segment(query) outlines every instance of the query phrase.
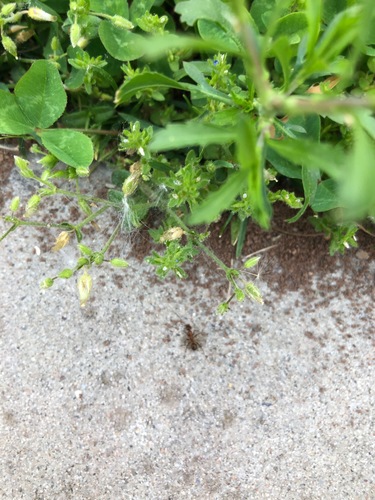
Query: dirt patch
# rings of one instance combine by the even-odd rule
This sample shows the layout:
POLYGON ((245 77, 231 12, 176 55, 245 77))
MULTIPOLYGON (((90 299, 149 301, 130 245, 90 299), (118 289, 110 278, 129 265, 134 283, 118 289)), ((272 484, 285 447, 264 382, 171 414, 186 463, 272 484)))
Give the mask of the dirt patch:
MULTIPOLYGON (((323 302, 337 295, 338 290, 349 298, 356 292, 370 294, 374 293, 374 238, 363 231, 358 232, 358 249, 349 249, 342 255, 329 256, 329 243, 324 236, 315 232, 307 216, 292 225, 285 221, 296 213, 281 203, 276 203, 274 207, 272 226, 269 231, 264 231, 254 223, 249 223, 243 256, 260 252, 261 258, 261 276, 270 288, 281 294, 290 291, 303 291, 304 295, 314 294, 316 300, 316 290, 312 289, 313 282, 322 277, 318 290, 321 294, 323 302), (322 279, 328 276, 334 276, 331 282, 322 279)), ((228 285, 223 272, 217 270, 216 265, 204 254, 188 267, 189 277, 196 285, 213 290, 228 285), (200 279, 204 269, 205 280, 200 279)), ((163 253, 163 245, 153 245, 148 233, 148 228, 160 225, 160 213, 153 211, 144 225, 131 235, 130 256, 141 261, 155 249, 163 253)), ((237 268, 241 267, 241 261, 234 262, 235 248, 231 245, 229 229, 221 237, 220 233, 225 219, 210 228, 211 234, 207 242, 212 251, 228 265, 232 265, 237 268)), ((4 205, 5 197, 12 197, 11 186, 7 186, 10 173, 14 164, 12 151, 0 150, 0 170, 1 194, 0 207, 4 205)), ((115 242, 111 254, 121 253, 124 238, 120 236, 119 240, 115 242)), ((72 223, 81 217, 73 204, 70 213, 72 223)), ((95 230, 87 228, 84 235, 89 238, 92 231, 95 237, 95 230)), ((52 213, 46 205, 45 210, 49 219, 52 213)), ((44 236, 46 228, 39 230, 44 236)), ((106 192, 101 192, 102 197, 106 197, 106 192)))

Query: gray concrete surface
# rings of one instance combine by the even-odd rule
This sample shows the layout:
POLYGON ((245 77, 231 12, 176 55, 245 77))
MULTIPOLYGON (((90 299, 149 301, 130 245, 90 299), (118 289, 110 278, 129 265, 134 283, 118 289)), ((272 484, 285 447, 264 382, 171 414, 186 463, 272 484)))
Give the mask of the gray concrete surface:
MULTIPOLYGON (((0 343, 1 347, 0 470, 0 496, 5 499, 49 500, 118 499, 375 499, 374 350, 373 296, 368 292, 374 271, 373 260, 368 263, 368 283, 347 298, 339 288, 328 296, 321 292, 321 278, 316 279, 308 298, 300 292, 278 294, 259 282, 267 302, 263 306, 250 303, 235 305, 224 319, 214 314, 220 291, 209 290, 204 286, 212 271, 205 265, 198 270, 196 284, 156 280, 151 269, 128 256, 131 242, 126 234, 121 235, 114 256, 129 258, 130 268, 113 272, 100 268, 93 270, 94 288, 92 301, 83 309, 79 308, 74 281, 63 282, 47 292, 39 289, 41 279, 73 264, 75 252, 72 246, 55 255, 48 251, 57 233, 22 229, 11 235, 0 247, 0 343), (202 333, 203 350, 189 351, 182 344, 184 321, 202 333)), ((32 192, 32 183, 19 179, 14 171, 11 177, 11 191, 24 195, 32 192)), ((335 267, 324 279, 333 284, 340 276, 345 282, 346 268, 335 267)))

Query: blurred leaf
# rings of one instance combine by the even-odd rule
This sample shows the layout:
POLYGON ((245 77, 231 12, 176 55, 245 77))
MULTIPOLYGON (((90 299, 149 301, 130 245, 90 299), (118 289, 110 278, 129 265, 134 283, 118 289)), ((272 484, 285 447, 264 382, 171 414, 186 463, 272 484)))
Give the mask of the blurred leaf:
POLYGON ((196 208, 194 208, 188 220, 189 224, 197 224, 210 223, 218 217, 220 213, 227 209, 235 198, 243 188, 246 183, 247 175, 246 170, 243 169, 230 175, 227 180, 217 191, 211 192, 203 202, 196 208))
POLYGON ((347 162, 345 153, 340 146, 336 146, 326 143, 318 143, 306 140, 296 140, 287 138, 281 141, 268 140, 268 146, 282 156, 296 165, 303 165, 310 168, 319 169, 326 173, 335 179, 340 179, 343 174, 343 165, 347 162))
POLYGON ((206 80, 203 73, 201 72, 193 62, 184 62, 183 65, 184 68, 189 77, 197 83, 199 91, 212 98, 219 100, 228 104, 233 104, 232 99, 222 92, 219 91, 209 85, 206 80))
POLYGON ((197 122, 187 122, 184 124, 169 124, 166 128, 155 133, 150 145, 150 151, 163 151, 170 150, 192 146, 206 146, 209 144, 219 144, 230 143, 234 141, 236 137, 236 131, 232 129, 221 128, 210 125, 197 122))
POLYGON ((187 1, 179 2, 175 8, 176 12, 181 15, 181 21, 184 22, 190 26, 193 26, 198 19, 205 19, 216 22, 225 26, 230 26, 229 20, 232 16, 232 12, 227 5, 219 0, 189 0, 187 1))
POLYGON ((264 178, 264 154, 257 144, 257 136, 254 124, 251 119, 243 117, 239 122, 237 131, 236 150, 236 156, 242 170, 246 171, 248 182, 248 195, 251 200, 251 205, 253 213, 253 217, 263 228, 269 228, 271 213, 271 207, 266 192, 266 188, 264 178))
POLYGON ((286 36, 291 44, 299 43, 306 31, 308 24, 306 16, 303 12, 295 12, 285 16, 278 20, 276 24, 274 29, 273 38, 276 39, 281 36, 286 36))
POLYGON ((293 223, 297 221, 303 214, 309 205, 314 201, 318 186, 318 182, 320 179, 320 170, 316 169, 309 168, 305 166, 302 166, 302 180, 304 191, 304 203, 302 207, 295 216, 287 220, 289 223, 293 223))
POLYGON ((375 204, 375 143, 358 124, 354 129, 354 135, 355 139, 353 151, 350 160, 346 166, 345 176, 340 187, 340 196, 347 207, 347 216, 352 219, 362 218, 366 216, 369 212, 374 210, 375 204))
POLYGON ((306 14, 308 25, 308 30, 309 36, 308 40, 307 53, 310 54, 314 49, 317 41, 319 37, 321 26, 322 4, 322 0, 306 0, 306 14))

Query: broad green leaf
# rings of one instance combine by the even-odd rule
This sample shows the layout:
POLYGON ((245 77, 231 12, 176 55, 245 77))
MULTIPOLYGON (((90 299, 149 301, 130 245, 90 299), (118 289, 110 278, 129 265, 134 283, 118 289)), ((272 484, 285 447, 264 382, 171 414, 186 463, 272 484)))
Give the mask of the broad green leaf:
POLYGON ((263 169, 264 159, 263 150, 260 150, 257 144, 257 136, 255 126, 252 120, 247 117, 243 117, 239 122, 237 129, 236 152, 237 159, 242 169, 247 172, 248 190, 247 194, 251 199, 251 205, 253 212, 253 217, 262 227, 267 228, 269 227, 271 212, 271 207, 266 192, 266 188, 264 178, 264 167, 263 169))
POLYGON ((186 90, 187 86, 159 73, 146 72, 135 76, 129 80, 128 80, 117 90, 115 97, 115 104, 121 104, 130 100, 130 98, 140 91, 156 88, 172 88, 186 90))
POLYGON ((155 1, 156 0, 133 0, 130 7, 130 20, 134 23, 132 24, 136 24, 137 19, 141 17, 146 11, 150 11, 150 10, 153 5, 155 1))
POLYGON ((205 19, 216 22, 224 26, 230 27, 229 19, 234 15, 226 4, 219 0, 189 0, 187 1, 179 2, 175 8, 176 12, 181 15, 181 21, 184 22, 190 26, 193 26, 198 19, 205 19))
POLYGON ((331 210, 336 208, 343 207, 343 203, 340 200, 337 193, 338 190, 337 185, 334 180, 328 179, 323 181, 318 185, 314 199, 311 204, 311 208, 316 212, 323 212, 331 210))
POLYGON ((221 25, 216 22, 211 21, 206 19, 199 19, 197 25, 199 33, 203 40, 217 41, 228 47, 228 50, 232 51, 237 52, 241 46, 240 40, 236 39, 234 34, 225 29, 221 25))
POLYGON ((125 18, 129 18, 129 11, 128 4, 126 0, 90 0, 90 10, 94 12, 107 14, 110 15, 116 15, 121 16, 125 18))
POLYGON ((366 216, 370 210, 374 211, 375 203, 375 143, 358 124, 354 129, 354 133, 355 141, 353 151, 350 160, 346 165, 345 174, 346 174, 340 187, 340 193, 341 197, 348 209, 347 214, 349 218, 362 218, 366 216))
POLYGON ((210 223, 216 219, 220 214, 222 212, 227 209, 246 184, 247 173, 243 168, 241 170, 229 176, 226 182, 216 191, 210 193, 204 201, 198 207, 194 208, 188 220, 189 224, 195 224, 210 223))
POLYGON ((319 169, 326 173, 335 179, 341 179, 343 175, 343 167, 347 160, 344 151, 338 146, 334 146, 324 143, 318 143, 307 140, 296 140, 287 138, 280 141, 268 140, 268 146, 282 156, 296 165, 303 165, 310 168, 319 169))
POLYGON ((287 159, 279 154, 273 149, 268 145, 266 148, 266 158, 271 164, 278 172, 286 177, 298 179, 302 179, 302 169, 301 165, 297 165, 287 159))
POLYGON ((80 132, 68 129, 51 129, 43 131, 39 134, 43 144, 47 149, 61 161, 66 164, 75 168, 82 167, 87 167, 93 162, 93 146, 91 140, 86 136, 80 132))
POLYGON ((219 144, 230 143, 234 141, 236 137, 236 129, 221 128, 210 125, 197 122, 188 122, 184 124, 169 124, 166 128, 155 133, 150 145, 150 151, 163 151, 170 150, 192 146, 206 146, 209 144, 219 144))
POLYGON ((33 133, 33 127, 22 112, 17 103, 14 95, 7 91, 0 89, 0 107, 1 111, 0 116, 0 134, 9 135, 21 135, 33 133))
POLYGON ((58 71, 55 65, 51 62, 44 60, 37 60, 32 65, 28 71, 23 75, 16 85, 15 90, 16 99, 19 106, 25 115, 34 126, 40 128, 48 128, 61 116, 65 109, 67 102, 67 97, 58 71))
POLYGON ((264 33, 267 29, 269 22, 270 16, 266 15, 269 13, 272 13, 276 6, 277 0, 254 0, 251 5, 250 13, 257 26, 260 33, 264 33))
POLYGON ((142 43, 143 37, 120 27, 114 25, 109 21, 103 20, 99 26, 99 37, 104 46, 111 56, 121 61, 129 61, 137 59, 143 56, 144 50, 142 43))
POLYGON ((304 35, 308 24, 305 13, 300 12, 296 12, 287 15, 278 20, 274 28, 273 38, 275 39, 281 36, 287 36, 291 44, 298 43, 304 35))

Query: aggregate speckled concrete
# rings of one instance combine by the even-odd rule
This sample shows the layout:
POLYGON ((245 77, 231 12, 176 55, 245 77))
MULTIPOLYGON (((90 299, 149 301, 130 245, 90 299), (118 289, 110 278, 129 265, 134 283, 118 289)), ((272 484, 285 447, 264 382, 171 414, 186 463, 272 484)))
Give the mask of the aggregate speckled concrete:
MULTIPOLYGON (((220 499, 237 500, 260 499, 375 499, 375 376, 373 295, 356 291, 350 301, 338 291, 326 301, 317 281, 313 298, 294 292, 278 295, 260 283, 266 302, 264 306, 248 303, 237 305, 223 318, 213 314, 219 298, 204 286, 210 268, 200 269, 197 284, 156 280, 152 269, 129 256, 128 236, 122 234, 114 256, 127 258, 131 266, 125 270, 93 269, 94 285, 93 298, 84 309, 79 307, 74 280, 61 282, 48 291, 39 291, 40 280, 72 265, 76 254, 72 246, 55 255, 48 251, 57 232, 50 232, 51 242, 43 242, 38 231, 22 229, 10 235, 0 246, 0 370, 0 493, 2 499, 19 500, 220 499), (186 320, 202 333, 203 350, 191 351, 183 346, 183 324, 186 320)), ((33 185, 12 173, 11 184, 14 194, 31 194, 33 185)), ((328 281, 345 272, 345 268, 325 277, 328 281)), ((374 266, 369 260, 369 281, 373 280, 374 266)), ((2 232, 7 225, 0 220, 2 232)))

